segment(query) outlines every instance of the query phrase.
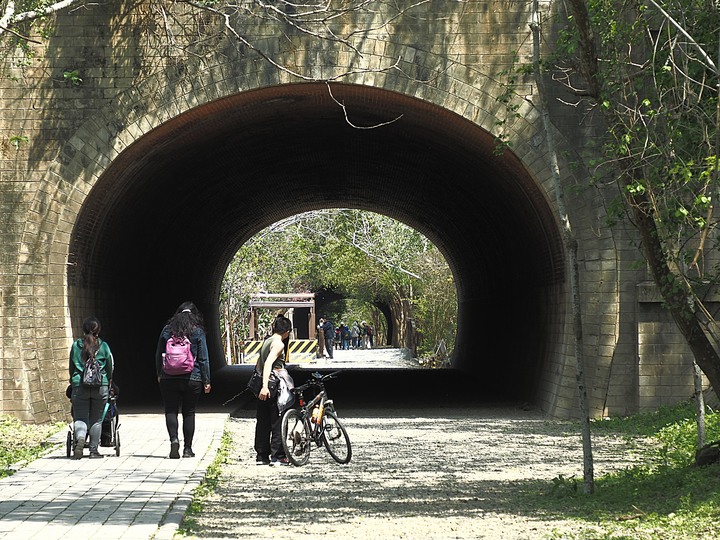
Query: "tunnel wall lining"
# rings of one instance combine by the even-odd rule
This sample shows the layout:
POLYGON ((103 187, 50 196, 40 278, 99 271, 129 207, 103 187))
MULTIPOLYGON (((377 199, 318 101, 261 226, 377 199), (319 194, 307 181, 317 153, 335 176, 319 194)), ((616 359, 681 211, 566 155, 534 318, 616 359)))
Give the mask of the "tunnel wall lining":
MULTIPOLYGON (((203 58, 202 64, 184 70, 184 74, 150 73, 126 83, 96 81, 111 98, 93 98, 93 109, 70 114, 76 128, 64 127, 60 135, 33 116, 6 121, 2 129, 9 134, 27 122, 40 130, 37 137, 47 147, 38 155, 35 146, 4 160, 3 197, 15 206, 3 215, 9 227, 5 235, 7 256, 2 264, 3 288, 2 355, 0 412, 10 412, 27 420, 42 421, 61 418, 70 411, 65 397, 67 352, 79 321, 70 321, 70 311, 97 304, 96 292, 79 289, 69 300, 66 277, 70 237, 85 199, 103 172, 128 147, 178 115, 226 96, 255 89, 296 82, 291 76, 257 60, 216 54, 203 58)), ((456 113, 494 135, 502 121, 514 153, 545 193, 554 208, 554 193, 540 120, 530 101, 535 98, 531 83, 526 85, 528 99, 521 102, 517 117, 508 118, 506 109, 495 98, 504 91, 493 74, 516 43, 499 52, 485 51, 493 61, 478 69, 451 62, 441 53, 392 41, 392 35, 368 41, 362 60, 338 52, 336 66, 322 66, 323 76, 329 78, 362 68, 390 65, 401 58, 417 71, 433 73, 434 77, 411 81, 394 72, 345 74, 344 83, 370 86, 415 97, 456 113)), ((637 389, 635 381, 625 381, 620 366, 635 366, 637 353, 634 338, 635 295, 626 284, 635 282, 640 273, 631 267, 639 256, 624 236, 632 234, 603 227, 605 201, 612 196, 591 190, 576 194, 567 189, 569 210, 580 243, 581 289, 587 300, 584 315, 590 403, 594 414, 623 410, 637 389)), ((556 308, 536 402, 553 416, 575 416, 577 405, 572 336, 565 284, 556 284, 564 304, 556 308)), ((555 134, 566 188, 577 186, 579 181, 569 173, 580 159, 564 133, 555 134)), ((39 88, 32 98, 52 97, 49 107, 70 108, 77 96, 72 89, 39 88)), ((525 32, 516 30, 524 15, 503 18, 496 12, 498 19, 520 43, 525 32)), ((89 15, 72 19, 72 28, 96 29, 105 17, 89 15)), ((70 45, 69 18, 58 19, 58 43, 70 45)), ((310 58, 299 59, 310 72, 315 69, 310 58)), ((13 102, 11 92, 5 92, 3 102, 13 102)), ((287 56, 289 63, 299 62, 296 55, 287 56)), ((493 7, 493 2, 472 4, 493 7)))

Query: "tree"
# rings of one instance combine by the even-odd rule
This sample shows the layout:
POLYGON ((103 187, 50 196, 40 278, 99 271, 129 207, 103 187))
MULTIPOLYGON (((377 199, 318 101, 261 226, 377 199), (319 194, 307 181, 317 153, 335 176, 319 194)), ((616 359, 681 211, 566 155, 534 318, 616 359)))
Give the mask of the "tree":
POLYGON ((689 346, 696 361, 716 391, 720 391, 720 357, 710 337, 715 320, 704 299, 709 287, 716 285, 719 278, 717 260, 712 254, 714 237, 711 233, 717 228, 718 162, 720 105, 717 86, 720 74, 708 51, 718 48, 719 5, 715 2, 698 0, 670 0, 662 8, 653 0, 646 2, 615 2, 607 0, 571 0, 571 35, 565 46, 566 60, 561 69, 567 89, 592 111, 600 111, 608 129, 600 157, 594 163, 604 179, 615 178, 622 203, 616 217, 628 216, 639 232, 642 252, 665 304, 689 346))
POLYGON ((300 292, 330 289, 342 296, 370 306, 382 303, 389 305, 396 331, 392 337, 394 346, 414 347, 413 336, 407 333, 418 329, 428 343, 434 344, 443 338, 453 343, 457 308, 456 294, 451 272, 438 250, 423 236, 413 229, 388 217, 368 212, 342 209, 315 211, 293 216, 262 231, 240 249, 229 267, 224 280, 222 302, 232 314, 232 321, 244 320, 237 310, 247 310, 247 300, 250 294, 258 292, 300 292), (444 325, 439 319, 441 314, 445 318, 444 325))
POLYGON ((553 176, 557 208, 563 228, 563 240, 567 256, 571 290, 576 368, 576 373, 582 430, 584 462, 584 492, 589 494, 594 492, 594 469, 590 429, 590 420, 585 373, 580 293, 579 288, 579 274, 577 260, 577 243, 564 202, 564 194, 547 103, 547 93, 542 73, 540 69, 540 37, 541 27, 538 0, 533 0, 533 14, 531 26, 533 37, 533 71, 538 89, 538 101, 537 106, 541 115, 545 132, 551 171, 553 176))

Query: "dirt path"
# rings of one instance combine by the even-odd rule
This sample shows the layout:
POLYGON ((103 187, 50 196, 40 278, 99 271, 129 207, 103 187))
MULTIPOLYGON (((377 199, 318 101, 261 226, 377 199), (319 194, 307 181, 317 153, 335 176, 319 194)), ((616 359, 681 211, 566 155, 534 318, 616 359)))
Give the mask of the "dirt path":
MULTIPOLYGON (((357 411, 340 411, 353 443, 353 459, 349 465, 337 465, 323 449, 312 452, 309 464, 301 468, 256 466, 252 446, 254 427, 252 416, 229 421, 234 443, 232 461, 225 466, 219 487, 209 499, 198 522, 201 537, 220 537, 270 539, 302 539, 327 538, 372 540, 389 539, 515 539, 562 538, 557 534, 577 532, 577 524, 535 515, 533 510, 513 507, 512 494, 527 481, 574 476, 582 481, 582 454, 579 434, 569 422, 548 421, 539 413, 508 409, 468 409, 357 411)), ((633 456, 620 440, 595 438, 595 474, 627 466, 633 456)))

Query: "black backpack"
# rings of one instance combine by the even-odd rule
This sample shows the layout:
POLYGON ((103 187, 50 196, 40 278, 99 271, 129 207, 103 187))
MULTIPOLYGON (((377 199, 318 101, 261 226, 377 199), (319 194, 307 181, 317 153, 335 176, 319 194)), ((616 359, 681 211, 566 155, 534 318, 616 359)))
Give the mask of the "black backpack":
POLYGON ((94 387, 98 387, 102 385, 102 374, 100 366, 94 355, 88 358, 85 362, 81 380, 83 386, 94 387))

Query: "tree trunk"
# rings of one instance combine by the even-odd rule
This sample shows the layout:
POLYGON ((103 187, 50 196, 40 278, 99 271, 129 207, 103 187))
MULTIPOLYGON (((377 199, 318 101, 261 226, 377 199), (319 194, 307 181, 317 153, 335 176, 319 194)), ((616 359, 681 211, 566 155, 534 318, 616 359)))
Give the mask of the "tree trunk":
POLYGON ((651 206, 645 195, 640 193, 628 196, 637 228, 642 238, 644 254, 660 293, 675 322, 690 348, 697 364, 705 374, 716 393, 720 390, 720 357, 702 327, 692 308, 693 298, 684 282, 672 272, 666 260, 653 217, 645 210, 651 206))
POLYGON ((394 330, 392 338, 392 347, 413 349, 414 347, 410 340, 410 336, 408 332, 409 324, 413 317, 413 311, 411 303, 408 299, 402 297, 402 291, 397 295, 389 302, 394 321, 394 330))
POLYGON ((693 377, 695 390, 696 410, 697 427, 698 437, 697 448, 700 448, 705 445, 706 437, 705 406, 702 384, 702 373, 697 363, 693 361, 693 377))
MULTIPOLYGON (((650 210, 651 206, 646 194, 640 193, 631 194, 626 191, 627 200, 643 243, 643 250, 654 280, 664 301, 667 305, 675 322, 690 348, 695 360, 707 377, 716 393, 720 392, 720 357, 710 341, 693 309, 693 297, 687 283, 681 280, 672 272, 657 231, 657 225, 650 210)), ((595 39, 586 0, 569 0, 580 47, 581 71, 588 79, 588 95, 600 100, 599 62, 595 39)), ((622 190, 634 179, 634 175, 641 175, 641 171, 631 168, 623 173, 618 181, 619 186, 622 190)), ((609 96, 623 104, 623 99, 621 95, 609 96)), ((633 93, 634 98, 641 102, 641 97, 633 93)), ((718 118, 720 118, 720 102, 718 108, 718 118)), ((649 84, 643 87, 651 88, 649 84)))
POLYGON ((225 335, 225 346, 226 362, 233 363, 232 331, 232 328, 230 322, 231 313, 230 312, 229 306, 226 301, 224 308, 225 307, 224 319, 225 325, 224 331, 225 335))
POLYGON ((533 0, 533 20, 531 25, 533 36, 533 65, 538 95, 537 105, 542 118, 546 137, 547 148, 554 184, 557 206, 563 229, 563 240, 567 255, 571 290, 576 367, 576 380, 578 391, 583 449, 584 493, 589 494, 594 493, 594 465, 590 427, 590 420, 584 362, 581 302, 579 287, 579 272, 577 262, 577 244, 564 203, 564 190, 561 182, 551 123, 547 106, 547 99, 540 64, 540 28, 538 0, 533 0))

